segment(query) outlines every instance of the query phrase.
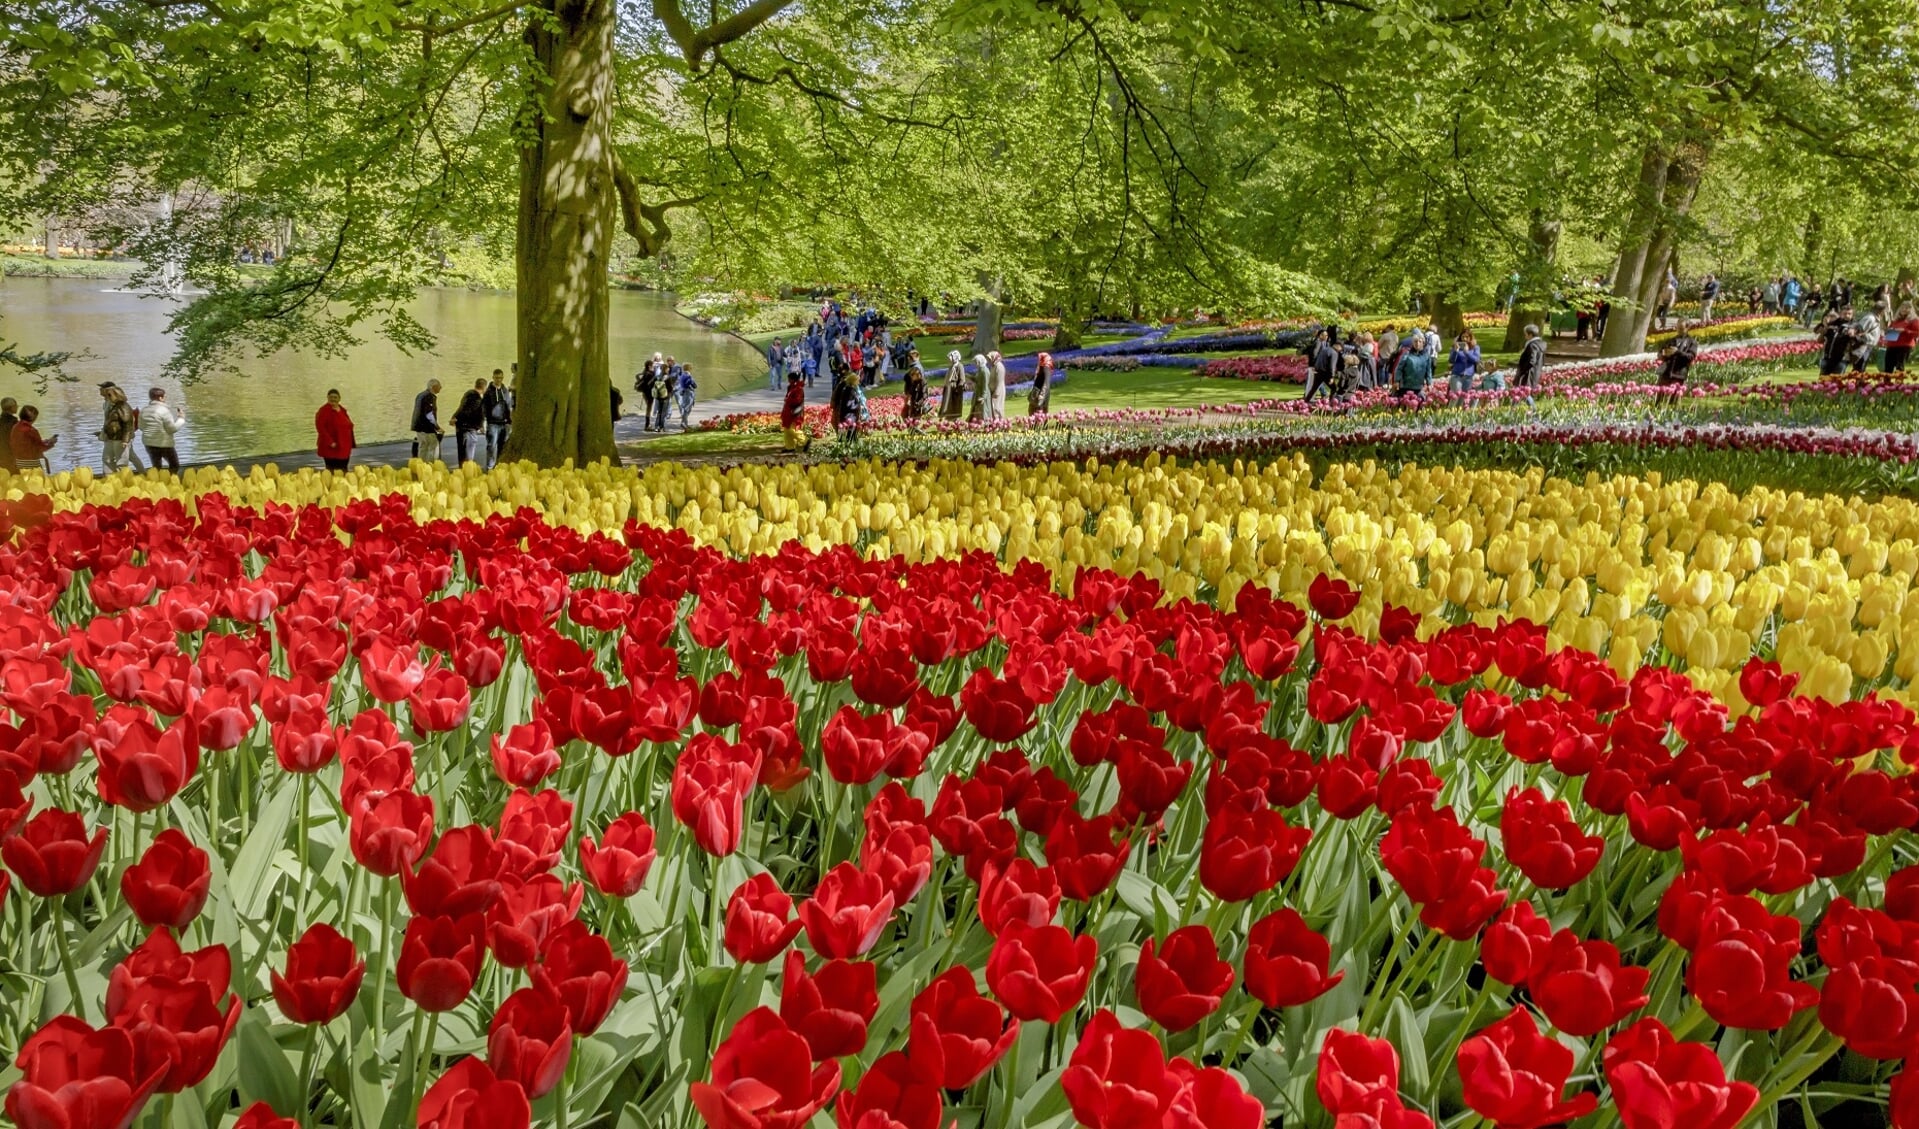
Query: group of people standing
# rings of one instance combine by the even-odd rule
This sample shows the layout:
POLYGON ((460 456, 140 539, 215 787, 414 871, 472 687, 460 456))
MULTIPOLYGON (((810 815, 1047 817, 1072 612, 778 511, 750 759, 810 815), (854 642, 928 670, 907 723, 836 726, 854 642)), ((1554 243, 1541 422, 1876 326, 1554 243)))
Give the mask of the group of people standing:
MULTIPOLYGON (((641 397, 643 427, 645 431, 666 432, 670 410, 677 405, 681 430, 687 430, 698 387, 691 364, 679 363, 672 357, 656 352, 635 377, 634 387, 641 397)), ((613 418, 619 418, 617 399, 613 418)))
POLYGON ((1903 301, 1894 314, 1886 297, 1877 297, 1870 308, 1858 314, 1850 303, 1829 306, 1815 328, 1821 342, 1820 375, 1825 376, 1865 372, 1875 352, 1882 348, 1880 371, 1887 374, 1904 372, 1915 344, 1919 342, 1919 314, 1912 300, 1903 301))
MULTIPOLYGON (((135 407, 119 384, 109 381, 98 384, 103 408, 102 427, 94 434, 101 444, 103 468, 109 474, 129 465, 137 472, 145 472, 148 464, 178 473, 181 468, 175 441, 185 417, 167 404, 165 389, 150 387, 145 407, 135 407), (147 456, 144 463, 133 442, 137 436, 147 456)), ((15 398, 0 399, 0 469, 11 471, 46 467, 47 454, 59 444, 59 434, 44 435, 38 430, 39 408, 35 405, 20 406, 15 398)))
MULTIPOLYGON (((1424 396, 1439 376, 1441 338, 1434 324, 1404 334, 1389 329, 1377 338, 1368 331, 1348 330, 1342 343, 1338 326, 1323 327, 1303 350, 1308 366, 1305 401, 1309 403, 1321 392, 1341 401, 1355 392, 1387 388, 1396 396, 1424 396)), ((1471 329, 1464 330, 1454 339, 1450 353, 1446 355, 1448 389, 1453 392, 1505 389, 1508 385, 1496 359, 1483 354, 1471 329)), ((1525 326, 1526 340, 1515 368, 1512 387, 1535 388, 1544 365, 1545 345, 1538 325, 1525 326)))
MULTIPOLYGON (((489 379, 479 379, 462 396, 451 417, 455 441, 456 465, 473 462, 489 470, 496 465, 511 431, 516 398, 505 372, 497 367, 489 379)), ((347 470, 354 445, 353 425, 337 390, 330 390, 316 418, 320 454, 329 470, 347 470)), ((435 378, 415 398, 411 424, 414 457, 427 462, 444 462, 442 447, 447 431, 440 421, 438 397, 443 385, 435 378)))

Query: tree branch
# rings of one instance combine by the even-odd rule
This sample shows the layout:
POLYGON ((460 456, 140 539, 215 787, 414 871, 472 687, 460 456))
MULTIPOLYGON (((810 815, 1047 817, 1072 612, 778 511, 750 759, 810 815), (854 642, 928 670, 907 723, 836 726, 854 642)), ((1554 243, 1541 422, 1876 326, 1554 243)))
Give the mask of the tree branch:
POLYGON ((445 24, 433 23, 401 23, 394 25, 398 30, 423 32, 438 36, 454 33, 513 14, 525 6, 526 0, 508 0, 495 7, 468 17, 445 24))
POLYGON ((796 0, 756 0, 726 18, 696 30, 680 7, 679 0, 653 0, 652 4, 655 14, 681 51, 689 66, 696 74, 702 67, 705 56, 715 48, 743 37, 792 4, 796 0))
POLYGON ((624 229, 639 243, 642 258, 656 257, 671 238, 671 231, 665 222, 665 215, 670 210, 700 203, 703 196, 670 199, 658 204, 647 204, 641 200, 638 183, 624 162, 615 157, 611 161, 614 180, 619 196, 624 229))

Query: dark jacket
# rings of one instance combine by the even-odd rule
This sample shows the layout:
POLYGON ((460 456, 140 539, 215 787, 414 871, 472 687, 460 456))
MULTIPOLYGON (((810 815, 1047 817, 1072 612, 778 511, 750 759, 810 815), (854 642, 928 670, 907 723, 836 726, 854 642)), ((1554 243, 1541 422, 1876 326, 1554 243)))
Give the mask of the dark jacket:
POLYGON ((513 404, 511 393, 504 387, 490 384, 483 397, 483 405, 487 422, 497 424, 507 424, 512 422, 513 404))
POLYGON ((432 390, 427 389, 418 394, 415 400, 411 430, 418 432, 439 432, 440 428, 437 415, 437 396, 432 390))
POLYGON ((1515 366, 1513 382, 1515 387, 1535 387, 1541 373, 1546 346, 1543 338, 1532 338, 1523 348, 1515 366))
POLYGON ((460 403, 453 416, 453 424, 458 431, 478 431, 484 427, 485 419, 484 399, 478 390, 468 390, 463 395, 460 403))
POLYGON ((17 469, 12 451, 10 440, 12 431, 18 420, 14 413, 0 413, 0 469, 11 471, 17 469))

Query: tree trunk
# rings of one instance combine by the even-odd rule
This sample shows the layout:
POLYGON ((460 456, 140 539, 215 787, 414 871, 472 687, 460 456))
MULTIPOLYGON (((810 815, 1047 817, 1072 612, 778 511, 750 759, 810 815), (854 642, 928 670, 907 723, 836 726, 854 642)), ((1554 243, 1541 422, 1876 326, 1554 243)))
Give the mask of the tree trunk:
POLYGON ((1527 256, 1521 264, 1518 289, 1510 312, 1502 351, 1512 352, 1522 348, 1525 340, 1524 325, 1539 324, 1543 336, 1548 331, 1550 314, 1549 303, 1562 224, 1557 220, 1547 220, 1542 210, 1534 209, 1529 220, 1527 256))
POLYGON ((1442 342, 1451 342, 1465 330, 1464 310, 1458 301, 1449 293, 1440 293, 1435 295, 1432 320, 1441 336, 1442 342))
POLYGON ((1820 276, 1821 270, 1820 260, 1824 241, 1824 216, 1819 210, 1814 209, 1808 215, 1804 231, 1804 241, 1805 255, 1803 272, 1808 284, 1820 276))
POLYGON ((522 145, 516 246, 518 347, 517 407, 505 456, 547 466, 618 459, 613 442, 609 366, 609 259, 614 233, 616 197, 610 129, 616 0, 543 0, 551 15, 537 14, 524 35, 530 53, 541 73, 530 94, 532 139, 522 145))
POLYGON ((56 219, 55 215, 49 214, 44 217, 45 241, 44 257, 48 259, 59 259, 59 254, 57 238, 56 219))
MULTIPOLYGON (((1660 161, 1659 190, 1653 201, 1649 224, 1635 247, 1633 237, 1640 229, 1630 229, 1621 256, 1619 275, 1614 282, 1614 308, 1601 349, 1601 356, 1621 356, 1642 352, 1669 268, 1675 261, 1680 224, 1692 205, 1709 154, 1706 145, 1688 141, 1660 161)), ((1640 206, 1645 204, 1651 184, 1645 174, 1653 162, 1649 160, 1642 169, 1640 206)), ((1635 219, 1639 218, 1643 207, 1635 206, 1635 219)))
POLYGON ((981 283, 984 293, 977 303, 978 314, 973 349, 974 355, 983 355, 999 349, 1002 325, 1002 311, 998 301, 1003 283, 999 277, 981 277, 981 283))
POLYGON ((1642 163, 1628 224, 1623 234, 1620 255, 1615 267, 1610 301, 1611 311, 1599 353, 1601 357, 1629 355, 1643 348, 1643 330, 1635 338, 1636 304, 1647 268, 1646 257, 1648 241, 1657 223, 1671 162, 1669 154, 1656 144, 1649 143, 1642 157, 1642 163))

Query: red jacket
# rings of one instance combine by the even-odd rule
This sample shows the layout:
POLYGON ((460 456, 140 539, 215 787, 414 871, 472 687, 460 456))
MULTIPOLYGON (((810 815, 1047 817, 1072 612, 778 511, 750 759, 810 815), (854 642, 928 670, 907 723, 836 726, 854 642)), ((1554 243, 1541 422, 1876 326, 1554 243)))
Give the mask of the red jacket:
POLYGON ((803 417, 805 398, 805 384, 800 381, 790 381, 787 389, 780 417, 782 426, 790 428, 799 426, 803 417))
POLYGON ((330 404, 323 404, 316 414, 315 421, 317 436, 317 454, 324 459, 348 459, 355 445, 354 427, 346 408, 330 404))
POLYGON ((32 424, 20 420, 14 425, 9 437, 11 452, 18 467, 22 469, 39 469, 42 458, 51 447, 32 424))

